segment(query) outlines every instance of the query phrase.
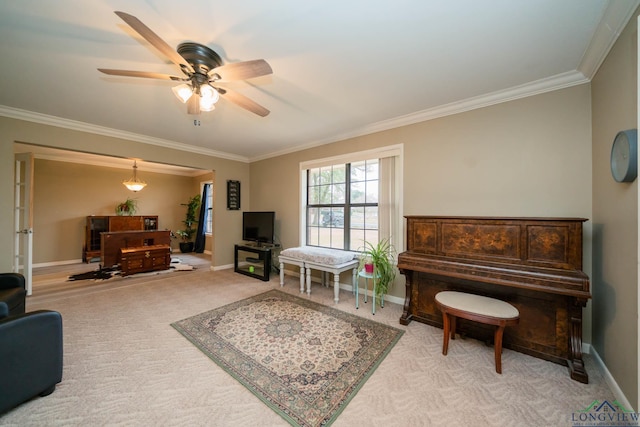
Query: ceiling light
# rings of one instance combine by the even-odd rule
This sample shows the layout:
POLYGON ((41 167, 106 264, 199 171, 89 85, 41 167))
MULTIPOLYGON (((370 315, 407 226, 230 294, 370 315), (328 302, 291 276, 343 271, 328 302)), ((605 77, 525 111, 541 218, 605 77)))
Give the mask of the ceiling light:
POLYGON ((137 176, 137 164, 135 160, 134 159, 133 172, 133 177, 128 180, 122 182, 130 191, 136 192, 142 190, 147 184, 143 181, 138 179, 137 176))
POLYGON ((203 85, 200 87, 200 91, 201 99, 204 99, 214 104, 219 100, 219 93, 212 86, 208 85, 203 85))
POLYGON ((203 111, 211 111, 215 108, 215 104, 219 99, 219 94, 212 86, 208 85, 202 85, 200 88, 200 109, 203 111))
POLYGON ((192 96, 193 92, 193 90, 191 86, 186 84, 182 84, 172 88, 173 92, 176 96, 182 103, 186 103, 188 99, 192 96))

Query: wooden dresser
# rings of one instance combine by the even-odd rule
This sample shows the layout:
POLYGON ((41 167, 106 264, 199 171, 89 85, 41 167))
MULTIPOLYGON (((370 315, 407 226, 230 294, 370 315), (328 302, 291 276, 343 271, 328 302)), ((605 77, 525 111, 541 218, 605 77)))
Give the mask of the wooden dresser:
POLYGON ((123 276, 136 273, 162 270, 166 270, 170 268, 170 246, 161 244, 159 245, 145 246, 141 247, 125 248, 120 248, 120 266, 123 276))
MULTIPOLYGON (((588 276, 582 271, 582 226, 584 218, 518 218, 470 217, 407 216, 407 251, 398 255, 398 268, 406 277, 406 297, 400 323, 407 325, 412 319, 442 328, 442 316, 435 303, 434 295, 443 290, 456 290, 501 299, 517 307, 520 313, 520 324, 507 329, 504 334, 504 347, 567 366, 573 379, 585 383, 589 382, 582 358, 582 310, 590 297, 588 276)), ((479 339, 490 341, 494 331, 488 326, 462 320, 459 324, 459 331, 479 339)))
MULTIPOLYGON (((111 267, 121 263, 121 249, 137 248, 142 249, 153 246, 160 245, 170 247, 170 230, 156 230, 154 231, 127 231, 105 232, 101 233, 101 261, 102 267, 111 267)), ((166 268, 170 268, 168 262, 166 268)))
POLYGON ((83 261, 88 263, 94 258, 101 257, 101 233, 105 232, 128 231, 147 230, 158 230, 158 216, 86 216, 85 238, 82 257, 83 261))

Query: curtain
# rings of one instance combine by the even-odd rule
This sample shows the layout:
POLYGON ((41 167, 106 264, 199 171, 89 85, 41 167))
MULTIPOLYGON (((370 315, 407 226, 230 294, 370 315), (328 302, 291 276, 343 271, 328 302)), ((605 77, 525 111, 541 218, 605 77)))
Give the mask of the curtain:
POLYGON ((206 238, 205 233, 205 215, 207 207, 208 186, 211 184, 205 184, 203 187, 203 192, 201 198, 200 208, 199 213, 198 224, 195 241, 194 250, 197 253, 203 253, 205 248, 205 242, 206 238))
POLYGON ((379 217, 379 236, 380 240, 387 238, 394 247, 400 243, 399 235, 397 235, 399 227, 398 226, 400 219, 399 215, 398 196, 398 192, 396 178, 396 162, 397 156, 380 158, 379 161, 379 207, 378 213, 379 217))

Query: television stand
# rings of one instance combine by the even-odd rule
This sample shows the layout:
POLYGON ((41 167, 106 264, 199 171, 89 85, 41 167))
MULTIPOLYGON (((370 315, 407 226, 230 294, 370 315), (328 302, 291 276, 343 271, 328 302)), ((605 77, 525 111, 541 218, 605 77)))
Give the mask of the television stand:
POLYGON ((234 271, 238 273, 242 274, 265 281, 270 280, 271 264, 271 246, 252 246, 244 244, 236 244, 234 248, 234 271))

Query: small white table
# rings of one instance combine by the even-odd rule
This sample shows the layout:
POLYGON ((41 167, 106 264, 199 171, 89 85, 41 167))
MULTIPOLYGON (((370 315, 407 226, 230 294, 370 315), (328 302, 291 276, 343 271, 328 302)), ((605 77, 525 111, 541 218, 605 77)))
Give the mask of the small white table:
MULTIPOLYGON (((365 285, 364 302, 367 303, 368 281, 372 278, 372 314, 375 315, 376 293, 376 278, 379 278, 379 276, 373 273, 369 273, 364 270, 360 270, 358 274, 359 277, 363 277, 365 280, 365 285)), ((356 283, 355 294, 356 292, 356 309, 360 308, 359 307, 359 287, 356 283)), ((384 308, 384 298, 385 297, 381 296, 381 307, 384 308)))

